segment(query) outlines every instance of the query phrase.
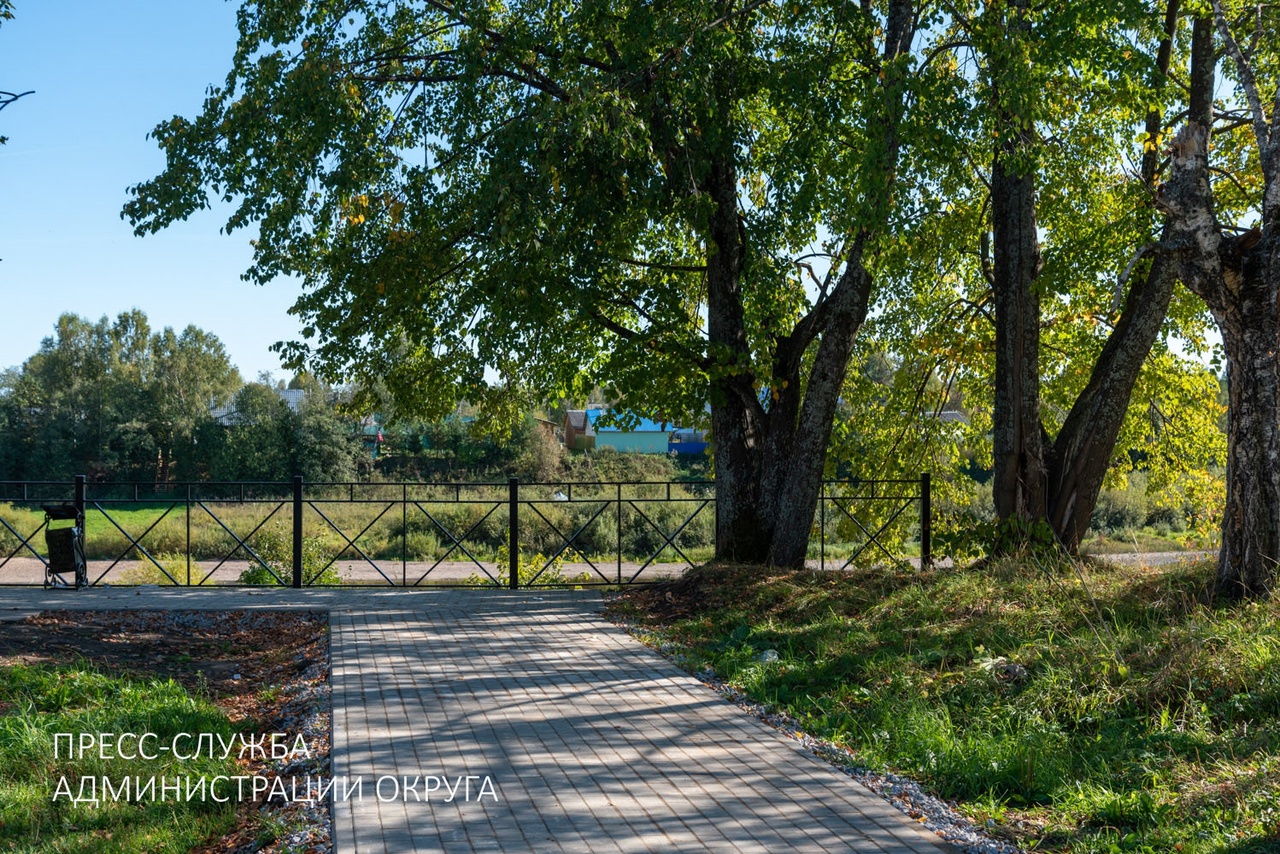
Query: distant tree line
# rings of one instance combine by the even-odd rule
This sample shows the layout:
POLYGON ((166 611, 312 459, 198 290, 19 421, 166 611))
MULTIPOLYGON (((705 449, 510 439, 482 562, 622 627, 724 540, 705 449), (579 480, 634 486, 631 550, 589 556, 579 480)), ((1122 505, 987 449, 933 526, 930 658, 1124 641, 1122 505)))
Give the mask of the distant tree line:
POLYGON ((65 480, 82 473, 97 481, 283 480, 300 473, 309 480, 348 480, 357 477, 359 461, 365 456, 357 422, 337 412, 335 392, 306 375, 296 376, 289 386, 307 390, 303 403, 294 412, 269 376, 245 383, 217 337, 196 327, 153 331, 144 313, 137 309, 94 322, 69 312, 58 319, 54 331, 22 365, 0 374, 0 480, 65 480))

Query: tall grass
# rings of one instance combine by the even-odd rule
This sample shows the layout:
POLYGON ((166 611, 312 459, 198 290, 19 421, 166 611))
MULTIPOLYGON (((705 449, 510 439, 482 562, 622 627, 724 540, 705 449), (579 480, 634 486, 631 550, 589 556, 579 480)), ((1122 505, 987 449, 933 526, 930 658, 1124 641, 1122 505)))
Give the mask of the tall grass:
POLYGON ((912 774, 996 831, 1043 850, 1082 852, 1141 851, 1275 851, 1280 844, 1280 605, 1209 603, 1212 566, 1188 565, 1162 571, 1094 564, 1082 569, 1013 560, 983 569, 915 572, 863 568, 846 574, 774 573, 752 568, 702 568, 663 592, 639 593, 619 606, 683 649, 690 669, 708 665, 759 701, 777 706, 799 719, 803 728, 849 747, 867 764, 912 774))

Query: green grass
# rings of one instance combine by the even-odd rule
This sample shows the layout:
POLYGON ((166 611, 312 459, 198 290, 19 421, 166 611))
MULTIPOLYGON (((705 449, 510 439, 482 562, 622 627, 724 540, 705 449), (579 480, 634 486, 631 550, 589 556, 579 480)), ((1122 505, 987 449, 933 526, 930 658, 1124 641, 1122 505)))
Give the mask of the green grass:
POLYGON ((1091 532, 1081 544, 1082 552, 1095 555, 1174 552, 1213 549, 1216 545, 1215 539, 1200 537, 1193 533, 1162 533, 1150 526, 1137 530, 1129 529, 1104 533, 1091 532))
POLYGON ((797 717, 805 730, 851 749, 863 764, 909 774, 983 824, 1038 851, 1103 852, 1121 851, 1242 852, 1280 851, 1280 606, 1273 603, 1205 604, 1213 567, 1203 564, 1156 570, 1107 566, 1047 566, 1025 559, 974 570, 897 571, 880 567, 841 574, 789 573, 741 567, 705 567, 667 590, 633 594, 612 607, 652 629, 655 641, 676 644, 690 670, 709 665, 753 698, 797 717), (760 660, 768 648, 780 653, 776 663, 760 660))
POLYGON ((224 715, 210 703, 191 695, 174 681, 139 681, 107 675, 80 665, 62 666, 17 666, 0 668, 0 851, 30 852, 185 852, 209 837, 222 835, 235 826, 234 803, 220 804, 212 800, 177 801, 146 797, 140 802, 71 803, 65 795, 55 799, 60 779, 66 777, 77 795, 81 778, 109 778, 116 787, 127 777, 232 775, 238 772, 232 760, 201 758, 180 761, 163 752, 158 760, 101 758, 95 753, 71 759, 62 743, 55 757, 55 733, 156 733, 156 744, 168 745, 177 733, 215 733, 229 740, 233 729, 224 715))

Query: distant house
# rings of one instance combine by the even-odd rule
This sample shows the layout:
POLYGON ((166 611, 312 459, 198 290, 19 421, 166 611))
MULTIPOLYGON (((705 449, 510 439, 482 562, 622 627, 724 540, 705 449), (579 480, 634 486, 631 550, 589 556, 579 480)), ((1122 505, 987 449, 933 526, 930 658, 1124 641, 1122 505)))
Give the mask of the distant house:
POLYGON ((661 422, 645 418, 636 419, 631 426, 625 427, 601 425, 600 420, 610 412, 608 406, 592 406, 584 410, 570 410, 565 414, 561 430, 565 449, 577 451, 609 448, 622 453, 666 454, 671 453, 695 455, 704 453, 708 445, 703 431, 689 428, 680 428, 669 422, 661 422))
POLYGON ((669 437, 674 430, 673 426, 666 422, 657 422, 650 419, 641 418, 632 426, 626 429, 615 426, 603 426, 598 423, 608 410, 589 410, 585 413, 595 432, 595 447, 598 449, 607 447, 623 453, 643 453, 664 454, 668 453, 669 437))
POLYGON ((705 453, 708 446, 704 431, 690 428, 677 428, 670 433, 668 443, 668 452, 683 455, 700 455, 705 453))
MULTIPOLYGON (((280 388, 272 389, 293 413, 299 412, 307 397, 308 392, 302 389, 280 388)), ((231 426, 237 424, 240 420, 235 409, 235 399, 226 405, 211 406, 209 410, 211 417, 223 426, 231 426)))
POLYGON ((584 451, 594 449, 596 445, 596 433, 592 422, 586 410, 569 410, 565 415, 562 424, 563 441, 566 449, 577 451, 584 451))

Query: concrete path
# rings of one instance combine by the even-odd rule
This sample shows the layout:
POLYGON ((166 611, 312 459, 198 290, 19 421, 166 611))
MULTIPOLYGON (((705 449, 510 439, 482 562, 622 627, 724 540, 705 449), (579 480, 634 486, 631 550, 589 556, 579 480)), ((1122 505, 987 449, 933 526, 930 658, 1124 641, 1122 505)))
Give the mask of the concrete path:
POLYGON ((875 795, 734 706, 599 617, 600 594, 590 591, 290 591, 113 589, 48 594, 27 590, 0 590, 0 615, 45 607, 109 608, 330 608, 332 636, 333 774, 348 791, 358 778, 360 788, 335 804, 335 842, 339 854, 492 851, 510 852, 779 851, 940 852, 953 850, 875 795))

